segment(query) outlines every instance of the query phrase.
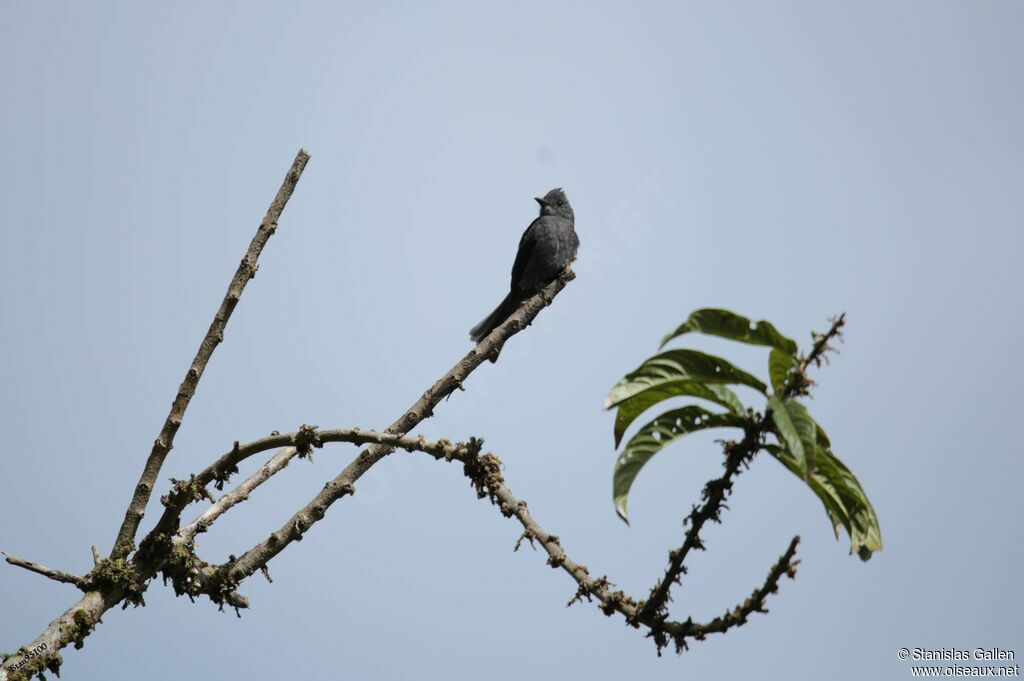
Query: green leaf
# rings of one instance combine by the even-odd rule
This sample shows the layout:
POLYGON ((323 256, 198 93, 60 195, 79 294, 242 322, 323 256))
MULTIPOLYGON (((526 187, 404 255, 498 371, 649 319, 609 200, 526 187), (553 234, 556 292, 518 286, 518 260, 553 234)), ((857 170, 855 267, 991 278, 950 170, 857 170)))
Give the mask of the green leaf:
POLYGON ((648 409, 659 402, 675 397, 688 396, 705 399, 725 407, 738 416, 744 417, 746 413, 744 406, 732 390, 721 384, 706 384, 678 381, 660 387, 647 390, 618 404, 614 427, 615 448, 618 447, 626 430, 632 422, 648 409))
POLYGON ((682 383, 715 384, 744 384, 765 393, 768 387, 755 377, 739 369, 724 359, 693 350, 677 349, 658 354, 648 359, 638 368, 619 381, 609 392, 604 405, 605 409, 617 406, 624 401, 650 390, 663 389, 682 383))
POLYGON ((822 502, 829 517, 832 528, 838 539, 840 527, 849 527, 849 517, 841 498, 832 486, 828 485, 823 473, 817 471, 808 478, 805 478, 805 470, 795 456, 783 445, 765 445, 766 449, 795 475, 805 481, 822 502))
POLYGON ((806 481, 815 467, 817 440, 817 425, 802 404, 795 400, 784 401, 777 396, 770 396, 769 405, 776 433, 781 441, 796 458, 806 481))
POLYGON ((851 553, 856 553, 864 560, 868 560, 872 552, 881 550, 883 545, 878 518, 867 496, 856 477, 829 449, 819 448, 817 454, 818 466, 842 500, 850 519, 851 553))
MULTIPOLYGON (((862 560, 868 560, 874 552, 883 548, 880 526, 875 512, 858 480, 832 451, 819 446, 816 453, 817 466, 806 482, 823 504, 838 539, 840 527, 845 529, 851 540, 851 554, 856 552, 862 560)), ((795 455, 783 446, 766 445, 767 449, 784 465, 797 476, 803 478, 803 471, 795 455)))
POLYGON ((769 357, 769 375, 775 394, 781 396, 791 373, 796 366, 796 359, 790 354, 776 348, 772 348, 769 357))
POLYGON ((615 464, 613 479, 613 499, 616 510, 621 518, 628 523, 627 510, 628 495, 634 480, 646 463, 657 453, 671 442, 689 433, 710 428, 725 427, 743 427, 746 421, 745 417, 730 412, 724 413, 714 413, 696 405, 689 405, 678 409, 667 411, 645 425, 629 440, 615 464))
POLYGON ((773 347, 791 355, 797 352, 796 342, 780 334, 771 323, 764 321, 753 323, 747 318, 723 309, 706 308, 693 312, 685 322, 662 340, 662 346, 679 336, 693 331, 751 344, 773 347))
POLYGON ((819 446, 825 449, 829 449, 831 445, 830 441, 826 433, 820 425, 816 421, 814 422, 816 433, 816 441, 819 446))

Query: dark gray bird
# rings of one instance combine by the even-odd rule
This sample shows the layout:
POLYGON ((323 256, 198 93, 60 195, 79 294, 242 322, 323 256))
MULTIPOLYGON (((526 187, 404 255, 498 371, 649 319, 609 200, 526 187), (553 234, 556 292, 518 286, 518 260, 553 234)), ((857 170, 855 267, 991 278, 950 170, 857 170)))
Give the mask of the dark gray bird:
MULTIPOLYGON (((528 227, 521 238, 517 254, 512 268, 510 292, 492 313, 470 330, 470 339, 478 343, 499 326, 516 310, 521 302, 535 293, 552 280, 575 258, 579 243, 574 227, 574 213, 561 187, 550 191, 542 198, 535 199, 540 205, 540 215, 528 227)), ((492 363, 498 358, 496 354, 491 359, 492 363)))

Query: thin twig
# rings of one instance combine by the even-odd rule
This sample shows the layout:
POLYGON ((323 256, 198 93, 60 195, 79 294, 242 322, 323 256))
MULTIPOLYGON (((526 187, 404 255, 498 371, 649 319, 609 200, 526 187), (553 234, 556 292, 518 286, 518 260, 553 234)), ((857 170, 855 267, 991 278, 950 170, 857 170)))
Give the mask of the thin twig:
POLYGON ((299 452, 294 448, 285 448, 278 452, 272 457, 259 469, 248 478, 229 492, 223 495, 210 507, 188 525, 180 529, 175 538, 175 542, 192 540, 197 533, 205 531, 215 520, 232 507, 248 498, 252 491, 275 474, 286 467, 291 460, 299 452))
POLYGON ((831 324, 829 329, 823 334, 812 333, 814 340, 810 353, 799 360, 783 392, 783 398, 787 399, 805 393, 814 384, 807 376, 807 371, 812 364, 818 368, 827 358, 827 353, 837 351, 829 342, 842 338, 842 330, 845 325, 845 311, 830 320, 831 324))
POLYGON ((46 567, 38 563, 5 553, 2 553, 7 563, 20 567, 44 576, 56 581, 72 584, 80 587, 82 584, 82 578, 78 576, 64 571, 46 567))
POLYGON ((246 285, 256 274, 259 256, 270 237, 276 230, 280 216, 293 192, 309 159, 309 155, 304 150, 300 150, 270 206, 229 284, 227 291, 178 390, 160 433, 155 440, 112 548, 111 557, 117 559, 127 556, 132 549, 134 539, 160 470, 173 445, 173 441, 182 421, 186 409, 196 390, 199 381, 214 351, 224 338, 224 331, 246 285))

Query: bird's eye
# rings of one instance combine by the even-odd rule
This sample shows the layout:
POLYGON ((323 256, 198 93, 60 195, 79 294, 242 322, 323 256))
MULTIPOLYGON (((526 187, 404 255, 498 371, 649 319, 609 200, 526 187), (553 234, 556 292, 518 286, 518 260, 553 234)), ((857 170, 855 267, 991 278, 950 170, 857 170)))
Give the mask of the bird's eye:
POLYGON ((558 206, 562 206, 563 205, 563 201, 562 200, 558 200, 557 203, 558 206))

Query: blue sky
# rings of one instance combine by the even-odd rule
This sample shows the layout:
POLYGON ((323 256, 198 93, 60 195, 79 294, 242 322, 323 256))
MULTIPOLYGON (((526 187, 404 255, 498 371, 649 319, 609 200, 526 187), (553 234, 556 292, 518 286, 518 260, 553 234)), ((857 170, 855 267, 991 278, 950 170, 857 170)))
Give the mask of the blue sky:
MULTIPOLYGON (((1023 8, 1016 2, 723 3, 294 3, 4 3, 0 10, 0 154, 0 287, 0 418, 8 449, 0 468, 0 549, 74 572, 89 570, 91 543, 108 550, 150 444, 231 274, 298 147, 313 158, 200 386, 161 478, 188 476, 232 444, 300 425, 384 427, 469 348, 466 332, 502 298, 520 233, 537 212, 531 197, 563 185, 574 205, 581 242, 576 280, 494 366, 485 366, 419 432, 456 439, 479 435, 505 462, 507 483, 575 558, 637 596, 645 594, 682 538, 680 522, 720 459, 711 432, 671 446, 654 460, 633 486, 630 528, 617 520, 611 503, 612 415, 599 409, 605 393, 694 308, 719 306, 771 321, 802 344, 836 312, 849 314, 843 352, 821 371, 811 408, 872 499, 881 520, 886 549, 865 565, 834 539, 817 500, 776 462, 764 457, 740 478, 723 525, 712 527, 673 606, 674 615, 708 619, 747 596, 795 533, 802 535, 800 573, 745 627, 658 659, 651 642, 591 606, 564 608, 575 586, 530 550, 511 553, 519 527, 476 499, 456 467, 398 455, 383 462, 301 542, 272 562, 273 585, 255 578, 243 589, 254 605, 240 620, 152 585, 144 609, 110 612, 83 650, 65 653, 64 679, 172 679, 191 669, 230 677, 251 664, 253 678, 307 675, 374 679, 554 676, 589 678, 904 678, 899 647, 1020 648, 1021 446, 1016 427, 1021 376, 1021 198, 1024 194, 1023 8)), ((200 539, 200 555, 218 562, 260 540, 342 468, 353 452, 338 445, 290 468, 200 539)), ((7 566, 0 573, 0 650, 26 643, 76 598, 71 589, 7 566)), ((695 340, 763 374, 764 351, 695 340)))

